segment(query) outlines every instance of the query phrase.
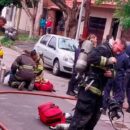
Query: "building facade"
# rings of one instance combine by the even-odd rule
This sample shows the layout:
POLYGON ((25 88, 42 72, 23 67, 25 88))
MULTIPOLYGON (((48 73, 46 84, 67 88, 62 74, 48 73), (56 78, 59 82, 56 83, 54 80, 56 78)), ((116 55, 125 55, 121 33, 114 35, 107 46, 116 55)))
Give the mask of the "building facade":
MULTIPOLYGON (((99 39, 99 41, 101 41, 106 38, 107 35, 109 34, 113 35, 114 38, 118 38, 123 37, 130 41, 129 32, 130 31, 122 31, 122 28, 119 23, 119 20, 113 16, 115 9, 115 4, 114 2, 104 3, 101 5, 97 5, 96 6, 95 1, 91 1, 91 7, 89 23, 89 32, 97 35, 99 39)), ((57 32, 57 28, 58 22, 62 16, 63 15, 61 10, 53 3, 52 4, 51 0, 44 0, 43 5, 43 16, 47 18, 49 15, 53 20, 53 33, 55 33, 57 32)), ((30 26, 29 22, 30 22, 28 17, 24 11, 25 10, 21 10, 20 17, 19 25, 19 29, 22 30, 29 31, 29 26, 30 26)), ((15 10, 13 10, 15 14, 12 15, 15 16, 15 20, 13 20, 13 25, 16 27, 18 23, 19 11, 19 9, 15 10)), ((72 2, 74 2, 71 0, 66 0, 67 5, 71 8, 73 4, 72 2)), ((80 34, 84 33, 83 32, 84 24, 84 22, 81 23, 80 34)), ((85 10, 84 8, 83 15, 84 16, 85 14, 85 10)), ((79 3, 81 3, 81 0, 78 0, 79 3)))

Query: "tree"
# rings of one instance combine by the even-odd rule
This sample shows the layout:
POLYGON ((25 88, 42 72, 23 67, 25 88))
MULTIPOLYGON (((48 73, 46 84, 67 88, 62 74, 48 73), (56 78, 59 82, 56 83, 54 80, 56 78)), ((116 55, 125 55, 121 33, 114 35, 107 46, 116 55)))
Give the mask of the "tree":
POLYGON ((85 7, 85 14, 84 25, 83 32, 83 36, 82 36, 84 39, 87 38, 87 37, 89 33, 89 28, 88 30, 89 24, 89 17, 91 9, 91 0, 86 0, 85 5, 86 9, 85 7))
POLYGON ((22 7, 28 16, 30 20, 31 24, 30 29, 29 37, 32 37, 33 36, 34 28, 35 19, 37 10, 37 8, 39 0, 0 0, 0 6, 1 4, 4 8, 4 6, 8 6, 12 4, 19 7, 22 7), (30 10, 31 7, 32 10, 30 10))
POLYGON ((77 28, 78 20, 79 13, 80 9, 80 7, 77 1, 78 0, 73 0, 73 5, 71 9, 66 3, 66 0, 50 0, 54 3, 60 8, 63 13, 63 14, 65 21, 65 36, 72 37, 70 38, 75 38, 77 28))
POLYGON ((31 38, 33 36, 34 30, 35 19, 36 17, 37 8, 39 0, 21 0, 21 3, 22 7, 28 16, 30 20, 31 23, 29 37, 31 38), (32 10, 32 11, 29 9, 30 7, 32 10))
POLYGON ((39 30, 39 23, 40 19, 43 14, 43 5, 44 1, 43 0, 39 0, 37 12, 35 20, 35 29, 38 34, 39 30))
POLYGON ((125 29, 129 29, 130 27, 130 0, 126 1, 128 2, 123 2, 119 0, 116 2, 118 2, 117 7, 115 13, 115 17, 119 18, 120 22, 120 23, 123 27, 125 29))
POLYGON ((0 0, 0 13, 5 6, 9 6, 11 4, 18 6, 20 5, 20 4, 19 0, 0 0))

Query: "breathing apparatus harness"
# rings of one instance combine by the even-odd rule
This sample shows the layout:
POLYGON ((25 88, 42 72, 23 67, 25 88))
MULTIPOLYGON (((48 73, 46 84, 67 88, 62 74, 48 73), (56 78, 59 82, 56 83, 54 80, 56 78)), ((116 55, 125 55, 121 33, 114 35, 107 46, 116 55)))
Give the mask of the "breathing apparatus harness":
POLYGON ((115 126, 116 122, 117 120, 117 122, 122 122, 123 125, 124 121, 124 112, 123 112, 121 107, 119 103, 114 99, 112 98, 108 98, 107 102, 108 104, 108 116, 112 125, 112 126, 115 130, 119 130, 120 129, 115 127, 117 126, 115 126), (123 119, 122 120, 118 121, 119 119, 123 119), (114 123, 115 121, 115 124, 114 123))

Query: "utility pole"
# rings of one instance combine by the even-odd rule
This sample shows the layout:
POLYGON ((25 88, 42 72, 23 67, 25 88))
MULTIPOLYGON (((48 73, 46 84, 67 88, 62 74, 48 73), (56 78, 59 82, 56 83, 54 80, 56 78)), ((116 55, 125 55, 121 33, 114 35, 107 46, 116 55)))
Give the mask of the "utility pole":
POLYGON ((78 25, 75 39, 77 39, 78 41, 79 37, 80 29, 82 17, 83 13, 84 3, 85 0, 82 0, 80 11, 78 22, 78 25))
POLYGON ((86 4, 85 13, 85 18, 83 30, 83 36, 81 37, 86 38, 87 38, 89 31, 88 26, 89 28, 89 18, 91 6, 91 0, 86 0, 86 4))

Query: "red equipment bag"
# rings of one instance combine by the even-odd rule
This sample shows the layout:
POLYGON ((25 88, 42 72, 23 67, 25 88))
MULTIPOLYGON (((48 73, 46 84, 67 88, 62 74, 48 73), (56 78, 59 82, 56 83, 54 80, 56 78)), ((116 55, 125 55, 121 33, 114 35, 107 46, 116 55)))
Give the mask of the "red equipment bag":
POLYGON ((52 102, 48 102, 48 103, 40 105, 39 107, 38 105, 38 110, 40 118, 41 121, 48 126, 53 126, 53 127, 60 123, 65 123, 66 122, 65 117, 61 109, 53 103, 52 102))
POLYGON ((44 83, 40 82, 35 82, 34 85, 38 90, 43 91, 54 91, 53 86, 53 84, 48 81, 44 83))

